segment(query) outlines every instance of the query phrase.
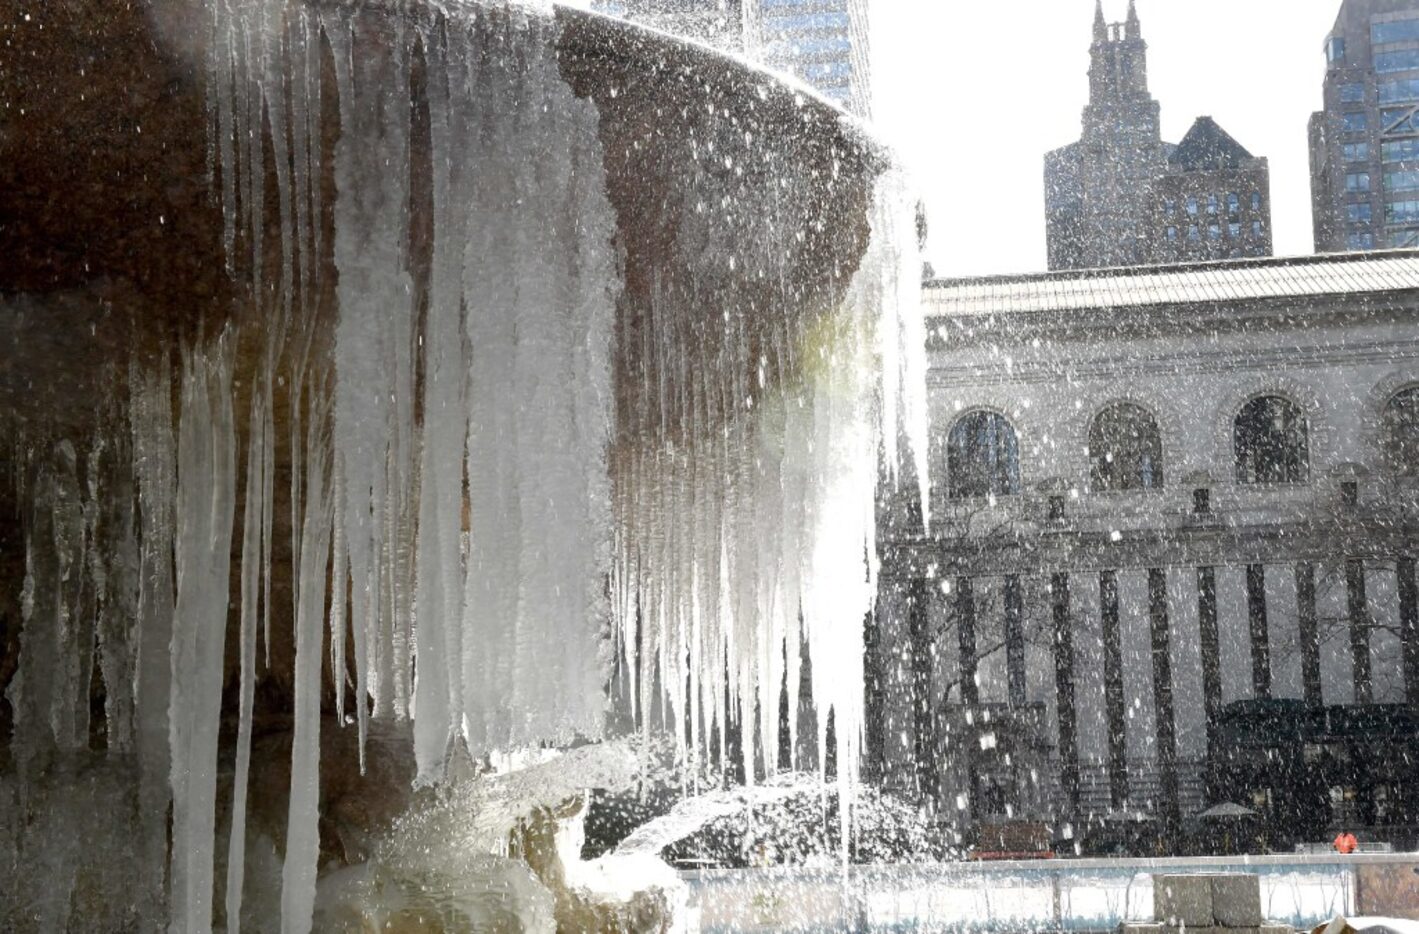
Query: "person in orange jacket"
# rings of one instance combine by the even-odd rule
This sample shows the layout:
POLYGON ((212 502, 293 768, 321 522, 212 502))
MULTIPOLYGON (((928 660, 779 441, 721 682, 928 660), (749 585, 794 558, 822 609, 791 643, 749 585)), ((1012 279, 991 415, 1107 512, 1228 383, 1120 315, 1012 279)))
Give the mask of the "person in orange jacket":
POLYGON ((1358 846, 1358 841, 1354 834, 1348 831, 1343 831, 1337 835, 1334 841, 1334 848, 1341 854, 1346 855, 1354 853, 1358 846))

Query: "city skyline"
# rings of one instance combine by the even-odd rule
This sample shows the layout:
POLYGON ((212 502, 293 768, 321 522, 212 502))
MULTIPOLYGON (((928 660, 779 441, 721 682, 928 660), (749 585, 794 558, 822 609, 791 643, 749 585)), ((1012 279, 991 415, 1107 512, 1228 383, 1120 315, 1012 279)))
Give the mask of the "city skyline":
MULTIPOLYGON (((1079 137, 1080 114, 1088 98, 1089 43, 1094 0, 1015 0, 1009 20, 1000 18, 1000 7, 894 5, 878 2, 871 6, 876 128, 913 171, 929 213, 928 257, 940 276, 1040 271, 1046 268, 1043 155, 1079 137)), ((1180 140, 1198 117, 1210 115, 1250 151, 1270 158, 1276 256, 1313 253, 1306 121, 1321 104, 1325 39, 1340 8, 1339 0, 1259 0, 1241 7, 1218 0, 1137 0, 1148 47, 1149 86, 1161 106, 1163 138, 1180 140)), ((1107 20, 1122 21, 1127 0, 1104 0, 1107 20)))

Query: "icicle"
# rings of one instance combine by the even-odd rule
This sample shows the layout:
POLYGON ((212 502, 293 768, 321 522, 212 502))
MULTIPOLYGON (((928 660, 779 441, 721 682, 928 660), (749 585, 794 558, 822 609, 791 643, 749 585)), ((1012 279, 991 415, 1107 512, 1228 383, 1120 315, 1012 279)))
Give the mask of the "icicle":
POLYGON ((173 796, 173 924, 188 933, 211 929, 217 746, 223 674, 222 657, 226 630, 232 529, 235 503, 235 433, 233 420, 230 335, 225 335, 206 350, 184 354, 177 459, 176 603, 174 612, 169 713, 173 796))
MULTIPOLYGON (((368 715, 366 695, 370 688, 368 641, 381 615, 384 577, 400 580, 400 571, 381 564, 391 552, 386 543, 401 530, 393 520, 407 487, 410 471, 413 377, 411 353, 414 318, 405 246, 408 235, 408 173, 388 169, 409 164, 410 122, 407 54, 402 37, 393 39, 395 50, 386 56, 356 56, 349 26, 343 23, 328 32, 335 57, 342 126, 335 162, 337 183, 335 261, 340 273, 338 296, 340 304, 335 343, 336 385, 333 441, 339 473, 336 492, 338 612, 344 614, 344 588, 348 570, 362 769, 368 715)), ((344 640, 331 646, 344 671, 344 640)), ((394 655, 391 647, 381 650, 382 657, 394 655)))
POLYGON ((63 441, 56 448, 55 469, 51 472, 53 541, 49 543, 57 560, 57 584, 59 588, 57 666, 51 692, 49 718, 53 728, 55 745, 61 750, 72 751, 87 747, 88 736, 89 690, 92 676, 93 640, 91 596, 92 588, 87 571, 89 511, 80 482, 78 456, 71 442, 63 441))
MULTIPOLYGON (((261 49, 259 86, 266 109, 277 188, 281 267, 277 293, 280 312, 275 323, 282 327, 287 321, 294 297, 295 254, 297 247, 293 213, 296 196, 291 177, 293 162, 298 163, 306 154, 300 151, 294 161, 291 157, 291 147, 288 141, 288 129, 294 121, 288 117, 287 106, 288 95, 287 64, 293 57, 282 46, 284 36, 279 25, 287 12, 284 5, 267 5, 258 10, 257 37, 261 49)), ((259 172, 264 175, 264 165, 259 172)))
POLYGON ((108 555, 104 567, 103 602, 98 624, 100 667, 104 685, 107 747, 113 753, 129 753, 134 745, 136 728, 134 714, 137 648, 137 621, 139 617, 140 555, 134 503, 134 477, 130 442, 119 436, 105 458, 106 476, 110 478, 110 488, 102 501, 101 553, 108 555))
MULTIPOLYGON (((171 406, 171 370, 165 350, 154 367, 145 370, 135 363, 130 370, 132 446, 140 517, 140 550, 137 689, 135 698, 136 742, 139 764, 139 811, 144 814, 167 814, 170 797, 169 707, 171 678, 170 659, 174 605, 174 542, 176 531, 174 488, 176 455, 171 406)), ((136 901, 149 928, 165 919, 166 894, 163 867, 167 865, 168 837, 166 821, 145 820, 139 849, 145 884, 136 901)))
MULTIPOLYGON (((346 667, 345 638, 349 562, 347 556, 344 523, 336 522, 332 531, 331 588, 331 600, 329 612, 330 668, 334 691, 337 723, 345 724, 346 667)), ((336 456, 332 473, 332 494, 334 503, 342 502, 345 496, 340 457, 336 456)))
POLYGON ((300 579, 301 602, 296 622, 295 698, 290 800, 282 881, 281 910, 283 934, 305 934, 311 930, 315 898, 318 854, 321 657, 326 572, 330 546, 332 501, 328 487, 328 439, 318 434, 320 407, 314 404, 306 460, 305 512, 300 533, 302 540, 300 579))
POLYGON ((240 682, 238 708, 238 733, 234 771, 226 886, 226 931, 235 934, 239 931, 244 879, 247 787, 250 759, 260 589, 265 554, 263 525, 268 485, 265 473, 269 459, 268 407, 264 396, 259 392, 254 394, 248 428, 248 443, 240 573, 240 682))
POLYGON ((234 34, 230 11, 225 3, 210 4, 213 15, 213 27, 209 52, 208 107, 215 134, 215 151, 221 176, 221 198, 224 254, 229 271, 234 267, 237 219, 237 169, 234 138, 237 131, 234 110, 236 105, 233 96, 233 68, 235 61, 234 34))

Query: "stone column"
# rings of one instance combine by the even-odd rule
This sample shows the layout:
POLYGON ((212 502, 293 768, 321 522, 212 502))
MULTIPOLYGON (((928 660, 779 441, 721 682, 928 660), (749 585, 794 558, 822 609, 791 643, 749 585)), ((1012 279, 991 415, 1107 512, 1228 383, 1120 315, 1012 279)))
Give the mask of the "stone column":
POLYGON ((969 577, 956 578, 955 613, 959 652, 960 695, 963 706, 974 709, 979 703, 979 689, 977 678, 976 612, 973 582, 969 577))
POLYGON ((1315 566, 1308 562, 1300 562, 1295 566, 1300 648, 1302 659, 1302 668, 1304 695, 1307 704, 1311 706, 1322 706, 1323 698, 1319 646, 1319 630, 1316 601, 1315 566))
POLYGON ((1009 703, 1013 708, 1022 708, 1027 702, 1026 649, 1023 627, 1023 601, 1021 580, 1018 576, 1012 575, 1005 578, 1004 591, 1005 635, 1006 641, 1009 703))
POLYGON ((1160 809, 1164 820, 1164 830, 1170 836, 1181 828, 1181 812, 1177 768, 1177 747, 1173 697, 1173 683, 1168 605, 1167 573, 1165 569, 1149 569, 1149 606, 1158 753, 1161 785, 1160 809))
POLYGON ((1272 695, 1272 680, 1265 582, 1265 566, 1261 564, 1247 565, 1246 574, 1247 605, 1251 646, 1253 691, 1256 699, 1269 699, 1272 695))
POLYGON ((1416 563, 1413 557, 1401 557, 1397 564, 1400 623, 1406 700, 1411 707, 1419 707, 1419 587, 1416 583, 1416 563))
POLYGON ((1370 704, 1373 696, 1369 637, 1370 621, 1367 599, 1364 563, 1362 559, 1348 559, 1346 563, 1346 591, 1355 696, 1355 704, 1370 704))
POLYGON ((958 664, 961 703, 971 725, 966 730, 964 736, 956 738, 956 747, 965 758, 967 789, 971 815, 979 812, 979 784, 977 735, 979 711, 978 658, 976 632, 976 608, 973 580, 967 577, 956 578, 954 609, 958 643, 958 664))
POLYGON ((913 762, 917 792, 921 802, 934 809, 939 795, 939 751, 936 747, 936 735, 934 692, 934 640, 929 621, 928 581, 914 579, 909 590, 908 627, 911 651, 911 687, 913 743, 913 762))
POLYGON ((1057 572, 1051 575, 1051 595, 1058 720, 1059 724, 1059 753, 1061 765, 1061 782, 1070 815, 1077 814, 1079 807, 1079 785, 1080 781, 1073 679, 1073 644, 1071 628, 1069 573, 1057 572))
POLYGON ((1201 647, 1204 707, 1209 746, 1210 750, 1221 707, 1222 690, 1221 686, 1219 637, 1217 613, 1216 570, 1212 567, 1199 567, 1197 571, 1198 588, 1199 635, 1201 647))
POLYGON ((1119 595, 1116 571, 1108 570, 1100 573, 1099 580, 1101 622, 1102 626, 1104 659, 1105 710, 1108 734, 1108 767, 1110 790, 1110 803, 1113 808, 1121 808, 1128 799, 1128 778, 1126 744, 1126 712, 1119 616, 1119 595))

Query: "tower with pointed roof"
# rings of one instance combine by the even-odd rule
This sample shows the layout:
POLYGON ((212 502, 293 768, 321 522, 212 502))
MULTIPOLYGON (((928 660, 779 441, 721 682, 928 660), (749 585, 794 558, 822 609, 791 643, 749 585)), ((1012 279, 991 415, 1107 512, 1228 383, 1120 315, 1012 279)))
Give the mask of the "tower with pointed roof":
POLYGON ((1250 177, 1258 171, 1266 175, 1265 159, 1256 160, 1209 118, 1195 126, 1197 141, 1188 151, 1220 146, 1226 153, 1225 166, 1203 158, 1174 159, 1177 148, 1161 139, 1160 105, 1150 94, 1147 76, 1147 50, 1136 2, 1130 0, 1124 22, 1109 23, 1100 0, 1096 0, 1089 68, 1089 100, 1083 111, 1081 139, 1045 155, 1045 186, 1048 257, 1050 269, 1126 266, 1157 262, 1270 254, 1270 216, 1259 229, 1250 214, 1254 191, 1263 197, 1258 207, 1269 215, 1269 193, 1263 180, 1250 177), (1217 231, 1202 220, 1196 233, 1177 217, 1178 204, 1188 195, 1201 196, 1203 204, 1237 204, 1245 207, 1246 218, 1217 219, 1217 231), (1246 180, 1232 177, 1239 170, 1250 174, 1246 180))

